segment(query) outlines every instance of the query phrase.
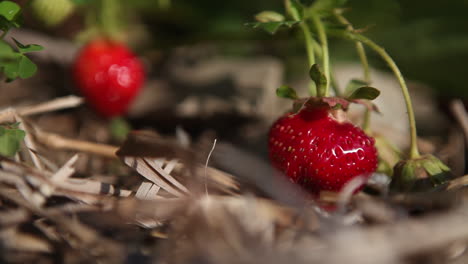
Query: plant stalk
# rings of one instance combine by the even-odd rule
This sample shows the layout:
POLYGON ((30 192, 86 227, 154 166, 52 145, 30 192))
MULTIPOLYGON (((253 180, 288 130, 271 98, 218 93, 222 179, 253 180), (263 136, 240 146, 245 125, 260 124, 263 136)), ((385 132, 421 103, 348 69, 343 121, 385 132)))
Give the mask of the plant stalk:
POLYGON ((325 30, 323 23, 318 15, 314 14, 311 14, 311 18, 317 30, 319 40, 320 40, 321 47, 323 56, 322 55, 322 60, 325 77, 326 77, 327 81, 326 85, 325 90, 323 93, 324 96, 329 96, 330 78, 329 52, 328 49, 328 42, 325 30))
MULTIPOLYGON (((313 45, 314 42, 311 31, 308 25, 303 21, 299 24, 303 32, 304 36, 307 55, 308 58, 309 68, 313 65, 315 64, 315 58, 313 45)), ((316 96, 317 92, 317 90, 313 81, 311 81, 309 87, 309 92, 311 96, 316 96)))
MULTIPOLYGON (((357 41, 355 41, 355 47, 360 60, 361 64, 363 68, 363 77, 365 82, 369 84, 371 83, 371 79, 370 74, 369 65, 366 53, 364 47, 364 46, 361 42, 357 41)), ((351 23, 342 15, 340 11, 335 9, 333 12, 334 15, 337 20, 344 25, 346 25, 349 31, 353 31, 354 29, 351 23)), ((364 120, 362 126, 363 130, 367 132, 369 132, 371 114, 371 110, 367 109, 366 108, 364 115, 364 120)))
MULTIPOLYGON (((364 81, 368 83, 371 83, 371 79, 370 74, 369 65, 364 46, 360 41, 355 41, 356 50, 360 60, 363 67, 363 73, 364 81)), ((337 20, 342 24, 347 26, 348 30, 353 31, 354 29, 352 25, 338 10, 334 10, 334 15, 337 20)))
POLYGON ((114 39, 118 39, 119 25, 119 5, 118 0, 99 0, 100 3, 97 22, 98 21, 100 28, 107 37, 114 39))
MULTIPOLYGON (((314 41, 310 28, 302 17, 303 16, 296 11, 298 10, 293 9, 289 0, 284 0, 284 4, 286 12, 295 20, 297 21, 301 21, 299 25, 304 35, 306 49, 308 60, 309 66, 309 70, 311 66, 315 64, 314 45, 314 41)), ((317 92, 317 90, 313 81, 311 80, 309 87, 309 92, 311 96, 316 96, 317 92)))
POLYGON ((400 85, 404 98, 407 110, 407 112, 410 128, 410 149, 409 158, 412 159, 419 158, 420 154, 417 145, 417 134, 415 118, 412 104, 408 89, 405 81, 398 67, 394 61, 390 56, 384 49, 374 42, 366 37, 361 35, 349 32, 345 32, 344 35, 347 38, 354 41, 358 41, 366 45, 378 53, 387 64, 393 72, 397 79, 400 85))

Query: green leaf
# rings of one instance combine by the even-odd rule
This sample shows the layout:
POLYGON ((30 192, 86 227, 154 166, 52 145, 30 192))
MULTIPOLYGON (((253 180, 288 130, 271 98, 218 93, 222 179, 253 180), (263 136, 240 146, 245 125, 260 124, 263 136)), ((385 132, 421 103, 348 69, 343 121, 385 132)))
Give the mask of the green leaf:
POLYGON ((283 22, 285 19, 285 17, 281 14, 277 12, 273 11, 263 11, 255 15, 255 19, 260 22, 266 23, 269 22, 283 22))
POLYGON ((21 43, 17 40, 14 38, 12 38, 17 46, 19 51, 22 53, 32 52, 36 51, 40 51, 44 49, 42 46, 35 44, 31 44, 25 45, 21 43))
POLYGON ((314 82, 316 86, 318 92, 317 95, 320 96, 325 96, 324 92, 326 88, 327 82, 326 76, 324 74, 320 68, 321 67, 317 64, 313 64, 309 72, 310 77, 314 82))
POLYGON ((297 0, 286 0, 286 9, 288 14, 295 20, 302 20, 304 16, 304 8, 301 3, 297 0))
MULTIPOLYGON (((0 17, 0 30, 4 31, 4 32, 9 30, 14 27, 18 28, 19 26, 20 28, 20 22, 18 18, 14 21, 9 21, 5 18, 1 16, 0 17)), ((21 18, 20 16, 19 18, 21 18)))
POLYGON ((1 66, 0 67, 3 66, 3 71, 9 81, 11 81, 19 77, 25 79, 23 78, 28 78, 32 76, 36 73, 37 69, 37 66, 27 57, 25 55, 19 54, 19 56, 15 59, 7 61, 2 62, 1 66))
POLYGON ((0 40, 0 68, 1 66, 1 61, 7 59, 11 59, 17 57, 18 55, 13 49, 12 47, 5 42, 0 40))
POLYGON ((439 174, 443 172, 443 170, 439 167, 437 163, 430 161, 432 160, 428 160, 424 162, 423 161, 422 165, 429 175, 433 176, 439 174))
POLYGON ((259 28, 264 30, 271 34, 275 34, 277 30, 281 27, 286 27, 290 28, 295 25, 299 23, 301 21, 285 21, 281 22, 259 22, 247 23, 244 25, 254 28, 259 28))
POLYGON ((380 91, 377 89, 372 87, 364 86, 366 87, 361 87, 355 90, 352 94, 348 96, 348 99, 352 100, 357 99, 362 99, 373 100, 377 98, 380 94, 380 91))
POLYGON ((14 59, 16 60, 6 61, 2 62, 3 72, 7 78, 7 81, 11 81, 17 78, 18 78, 19 72, 18 74, 18 69, 19 59, 14 59))
POLYGON ((25 131, 15 128, 9 128, 4 126, 0 126, 0 155, 8 156, 12 156, 16 154, 20 147, 20 142, 24 139, 25 135, 25 131))
POLYGON ((20 78, 28 78, 32 76, 36 73, 37 69, 37 66, 27 57, 23 55, 20 59, 18 65, 18 74, 20 78))
POLYGON ((276 93, 277 96, 282 98, 293 99, 298 99, 298 97, 296 91, 292 88, 286 85, 282 85, 281 87, 277 88, 276 93))
POLYGON ((17 15, 20 13, 21 9, 19 5, 13 2, 9 1, 4 1, 0 2, 0 16, 4 17, 7 21, 14 21, 17 15))
POLYGON ((347 97, 350 96, 353 92, 359 88, 364 86, 368 86, 369 84, 366 82, 362 80, 356 79, 352 79, 347 85, 345 88, 344 94, 346 98, 347 97))

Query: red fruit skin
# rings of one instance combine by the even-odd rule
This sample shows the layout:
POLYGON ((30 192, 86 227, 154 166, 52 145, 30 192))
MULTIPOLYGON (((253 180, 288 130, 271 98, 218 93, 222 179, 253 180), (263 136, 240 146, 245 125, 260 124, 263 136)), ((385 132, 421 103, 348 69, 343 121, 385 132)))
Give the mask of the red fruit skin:
POLYGON ((362 176, 367 180, 376 169, 378 161, 376 148, 374 147, 375 141, 372 137, 367 136, 361 129, 348 122, 339 122, 332 117, 327 108, 305 108, 294 114, 286 114, 274 123, 269 133, 269 156, 273 166, 283 172, 293 182, 298 184, 314 195, 318 195, 322 191, 339 192, 349 181, 358 176, 362 176))
POLYGON ((112 117, 125 114, 130 104, 140 90, 145 79, 145 75, 144 68, 141 62, 124 44, 104 39, 97 39, 86 44, 82 49, 76 58, 72 68, 73 77, 76 85, 80 92, 86 99, 90 106, 98 113, 105 117, 112 117))

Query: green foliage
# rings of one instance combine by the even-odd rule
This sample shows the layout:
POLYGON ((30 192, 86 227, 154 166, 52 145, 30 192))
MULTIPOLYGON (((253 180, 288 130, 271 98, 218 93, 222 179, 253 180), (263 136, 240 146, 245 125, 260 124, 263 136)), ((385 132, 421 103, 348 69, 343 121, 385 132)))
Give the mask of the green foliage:
POLYGON ((264 30, 271 34, 275 34, 279 28, 283 27, 287 27, 290 28, 300 22, 298 21, 283 21, 281 22, 258 22, 248 23, 244 24, 253 28, 259 28, 264 30))
POLYGON ((368 84, 368 83, 362 80, 356 79, 352 79, 347 85, 344 92, 344 95, 347 96, 351 95, 354 91, 361 87, 369 85, 368 84))
POLYGON ((327 84, 327 79, 325 75, 320 68, 321 67, 317 64, 314 64, 310 69, 309 73, 310 77, 314 82, 316 86, 317 90, 317 95, 320 96, 325 96, 325 91, 327 84))
POLYGON ((21 12, 21 8, 16 3, 9 1, 1 1, 0 4, 0 29, 4 32, 2 36, 11 28, 15 27, 19 27, 20 16, 21 12))
POLYGON ((295 90, 292 88, 286 85, 282 85, 281 87, 277 88, 276 93, 277 96, 282 98, 291 99, 298 99, 298 96, 295 90))
POLYGON ((24 54, 31 52, 43 50, 42 46, 34 44, 25 45, 14 39, 16 50, 4 41, 4 38, 7 32, 13 27, 19 27, 19 22, 21 10, 17 4, 9 1, 0 2, 0 28, 3 32, 0 38, 0 71, 7 79, 8 82, 20 78, 28 78, 34 75, 37 70, 37 66, 24 54))
POLYGON ((304 17, 304 8, 301 3, 297 0, 285 0, 286 8, 287 13, 295 20, 302 20, 304 17))
POLYGON ((344 96, 350 100, 359 99, 375 100, 380 94, 380 92, 377 88, 369 87, 367 82, 357 79, 352 79, 347 85, 344 92, 344 96))
POLYGON ((14 21, 16 17, 20 14, 21 8, 16 3, 9 1, 4 1, 0 2, 0 15, 8 21, 14 21))
POLYGON ((350 100, 360 99, 373 100, 377 98, 380 94, 380 92, 378 89, 371 87, 366 86, 364 87, 360 87, 355 90, 348 96, 346 97, 350 100))
POLYGON ((39 45, 35 44, 31 44, 25 45, 21 43, 20 42, 13 38, 14 41, 17 47, 19 52, 21 53, 25 53, 39 51, 43 50, 43 47, 39 45))
POLYGON ((25 135, 25 131, 18 129, 18 124, 11 124, 13 125, 5 126, 0 126, 0 155, 7 156, 12 156, 16 154, 20 147, 20 142, 24 139, 25 135))
POLYGON ((18 51, 15 51, 13 48, 3 41, 0 41, 0 72, 6 76, 8 82, 19 78, 28 78, 34 75, 37 71, 37 67, 25 54, 29 52, 39 51, 43 49, 41 46, 33 44, 27 45, 23 45, 18 40, 14 40, 17 46, 18 51))
POLYGON ((262 11, 255 16, 255 18, 257 21, 266 23, 267 22, 281 22, 285 20, 285 19, 284 15, 274 11, 262 11))

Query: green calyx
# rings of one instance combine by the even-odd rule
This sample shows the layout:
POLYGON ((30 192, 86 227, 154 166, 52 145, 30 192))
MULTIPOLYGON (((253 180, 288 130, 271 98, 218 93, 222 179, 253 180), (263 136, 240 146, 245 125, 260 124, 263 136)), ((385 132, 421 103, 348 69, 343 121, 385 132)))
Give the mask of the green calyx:
POLYGON ((362 104, 370 111, 378 111, 377 107, 370 101, 375 99, 380 95, 380 91, 375 88, 367 86, 365 82, 358 82, 354 80, 349 84, 343 96, 335 96, 333 97, 327 96, 328 92, 327 91, 328 80, 318 64, 313 64, 309 71, 309 76, 315 85, 317 92, 317 96, 303 97, 304 98, 299 97, 295 89, 287 85, 283 85, 276 90, 276 95, 282 98, 294 100, 294 105, 293 109, 297 109, 297 105, 302 105, 306 103, 311 104, 327 105, 331 109, 340 109, 347 110, 350 103, 362 104))
POLYGON ((445 164, 433 155, 427 154, 415 159, 404 160, 397 163, 394 168, 394 174, 390 186, 390 190, 394 192, 404 192, 427 191, 447 182, 451 178, 450 169, 445 164))

